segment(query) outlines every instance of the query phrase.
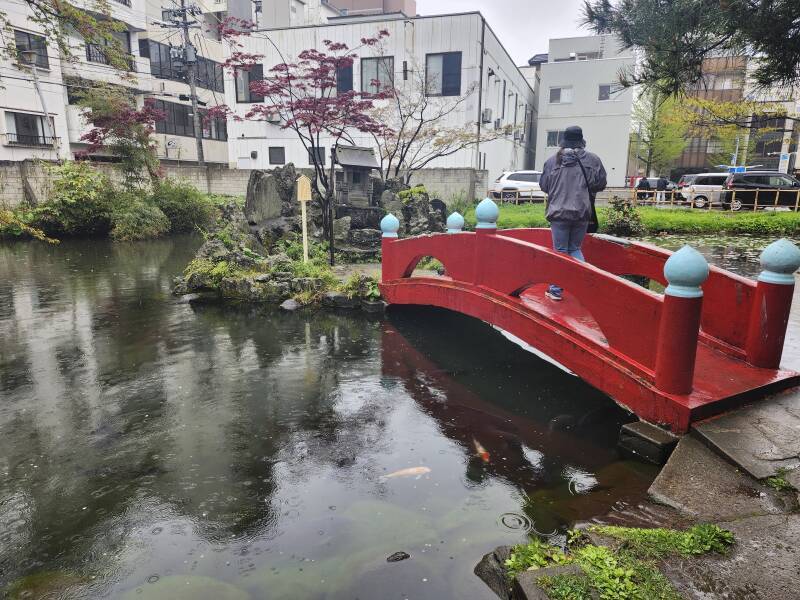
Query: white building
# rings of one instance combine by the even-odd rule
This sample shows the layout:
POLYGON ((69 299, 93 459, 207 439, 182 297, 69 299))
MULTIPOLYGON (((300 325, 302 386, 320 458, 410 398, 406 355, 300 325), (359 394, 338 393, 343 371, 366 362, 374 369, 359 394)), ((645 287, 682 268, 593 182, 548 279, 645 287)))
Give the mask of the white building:
POLYGON ((541 170, 545 161, 557 151, 563 132, 568 126, 575 125, 582 127, 588 150, 598 155, 606 167, 609 186, 625 186, 633 92, 619 86, 619 72, 634 67, 635 58, 632 50, 623 50, 615 37, 604 35, 557 39, 550 40, 546 63, 539 56, 540 80, 535 160, 536 169, 541 170))
MULTIPOLYGON (((197 161, 188 88, 184 74, 171 63, 170 47, 181 43, 180 31, 154 26, 153 21, 163 19, 162 7, 158 0, 109 0, 108 7, 112 17, 123 24, 126 29, 115 34, 130 57, 130 71, 125 75, 109 65, 103 48, 86 43, 76 33, 70 40, 75 61, 65 60, 53 44, 48 44, 37 25, 30 20, 30 10, 24 0, 9 0, 4 4, 18 50, 34 49, 40 85, 51 123, 51 135, 47 135, 47 128, 41 101, 33 85, 31 67, 18 57, 10 58, 5 54, 0 57, 0 125, 3 134, 0 146, 0 160, 20 161, 30 159, 69 159, 87 146, 79 138, 90 129, 77 105, 77 92, 100 82, 110 83, 131 90, 140 108, 148 97, 156 100, 167 115, 157 126, 156 140, 160 158, 181 161, 197 161)), ((198 17, 201 27, 192 29, 192 40, 198 55, 198 97, 208 108, 224 101, 222 67, 222 44, 214 39, 222 13, 208 12, 198 17)), ((204 125, 204 151, 207 162, 228 163, 227 138, 224 119, 204 125)), ((73 3, 81 8, 80 0, 73 3)))
MULTIPOLYGON (((379 30, 387 30, 382 56, 378 58, 373 48, 361 49, 349 78, 352 89, 368 91, 379 64, 387 70, 398 90, 412 84, 414 69, 426 69, 426 79, 434 68, 451 83, 450 92, 436 95, 468 95, 467 99, 449 116, 448 126, 470 126, 485 132, 508 128, 508 135, 433 161, 429 167, 488 169, 490 177, 499 175, 502 170, 524 168, 529 141, 527 134, 534 111, 533 90, 479 12, 423 17, 409 17, 401 13, 364 16, 330 18, 325 25, 267 29, 243 40, 243 51, 264 56, 260 69, 240 73, 238 85, 233 75, 226 73, 226 102, 237 114, 244 116, 256 100, 249 92, 248 77, 256 78, 283 61, 276 51, 277 46, 286 60, 293 60, 301 51, 311 48, 324 49, 323 39, 346 43, 351 48, 359 48, 361 38, 375 36, 379 30)), ((309 167, 309 155, 291 130, 282 129, 279 123, 247 121, 229 121, 229 157, 231 167, 265 169, 291 162, 300 167, 309 167)), ((368 136, 355 136, 354 141, 361 146, 375 145, 368 136)), ((330 146, 325 145, 325 156, 330 155, 330 146)))

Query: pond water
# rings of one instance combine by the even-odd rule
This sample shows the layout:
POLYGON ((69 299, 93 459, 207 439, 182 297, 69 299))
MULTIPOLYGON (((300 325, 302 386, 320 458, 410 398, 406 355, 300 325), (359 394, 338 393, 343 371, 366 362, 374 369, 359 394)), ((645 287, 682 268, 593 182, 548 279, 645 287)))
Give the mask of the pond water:
POLYGON ((393 309, 386 315, 316 313, 286 314, 271 310, 182 304, 169 294, 172 282, 200 244, 194 237, 139 244, 74 241, 53 248, 37 243, 0 246, 0 588, 12 597, 204 599, 289 598, 383 598, 490 599, 494 596, 471 571, 482 555, 498 545, 521 542, 530 531, 560 538, 573 522, 631 506, 644 497, 656 469, 618 456, 615 443, 620 424, 631 418, 597 391, 512 344, 492 328, 462 316, 431 309, 393 309), (399 563, 385 560, 397 551, 411 556, 399 563))

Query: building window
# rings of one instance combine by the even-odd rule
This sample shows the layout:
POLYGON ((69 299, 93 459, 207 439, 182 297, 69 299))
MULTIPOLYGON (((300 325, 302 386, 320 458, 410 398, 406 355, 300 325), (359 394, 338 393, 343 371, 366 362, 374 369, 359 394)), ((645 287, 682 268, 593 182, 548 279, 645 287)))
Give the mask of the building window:
POLYGON ((268 154, 269 164, 274 165, 281 165, 285 164, 285 147, 268 147, 268 154))
POLYGON ((549 91, 549 104, 563 104, 572 102, 572 86, 566 87, 551 87, 549 91))
POLYGON ((315 163, 314 158, 315 153, 318 159, 317 162, 321 165, 325 165, 326 156, 324 147, 313 147, 308 149, 309 164, 313 166, 315 163))
MULTIPOLYGON (((185 64, 179 56, 172 56, 171 47, 165 44, 146 39, 139 41, 139 52, 142 57, 150 59, 151 73, 156 78, 186 82, 185 64)), ((198 56, 197 61, 197 77, 196 82, 198 87, 224 93, 224 85, 223 68, 220 63, 198 56)))
POLYGON ((32 62, 38 67, 44 69, 49 69, 49 62, 47 52, 46 39, 42 36, 32 34, 22 31, 14 30, 15 43, 18 61, 22 64, 29 64, 32 62), (32 59, 22 53, 29 51, 35 52, 35 57, 31 62, 32 59))
POLYGON ((712 139, 707 141, 706 149, 706 153, 711 154, 717 153, 721 153, 723 150, 721 141, 712 139))
POLYGON ((564 131, 560 130, 555 131, 547 131, 547 147, 560 147, 563 141, 563 137, 564 131))
POLYGON ((461 96, 461 74, 462 52, 449 52, 448 53, 428 54, 426 58, 426 94, 433 96, 461 96))
MULTIPOLYGON (((39 115, 26 113, 18 113, 6 111, 6 143, 33 146, 52 146, 54 142, 54 138, 47 136, 47 131, 43 115, 39 115)), ((51 132, 52 130, 52 120, 51 122, 51 132)))
POLYGON ((263 102, 264 96, 255 93, 250 90, 250 83, 254 81, 263 80, 263 65, 257 64, 251 66, 249 70, 241 68, 235 70, 236 90, 236 97, 237 103, 246 103, 263 102))
MULTIPOLYGON (((107 65, 111 64, 106 50, 112 43, 104 40, 101 44, 86 43, 86 61, 107 65)), ((135 71, 135 61, 131 53, 130 39, 130 35, 128 31, 123 31, 119 32, 115 31, 110 34, 119 44, 119 46, 127 56, 128 70, 135 71)))
MULTIPOLYGON (((153 102, 154 108, 164 113, 164 119, 155 123, 156 132, 163 134, 190 137, 194 137, 194 125, 191 106, 159 100, 153 102)), ((222 117, 207 118, 207 111, 200 110, 202 137, 206 139, 220 141, 227 141, 227 126, 226 119, 222 117)))
POLYGON ((361 91, 367 93, 377 93, 387 89, 391 89, 393 85, 394 57, 378 57, 376 58, 361 58, 361 91))
POLYGON ((353 67, 351 63, 350 65, 337 68, 336 81, 337 85, 336 88, 338 93, 345 93, 353 90, 353 67))

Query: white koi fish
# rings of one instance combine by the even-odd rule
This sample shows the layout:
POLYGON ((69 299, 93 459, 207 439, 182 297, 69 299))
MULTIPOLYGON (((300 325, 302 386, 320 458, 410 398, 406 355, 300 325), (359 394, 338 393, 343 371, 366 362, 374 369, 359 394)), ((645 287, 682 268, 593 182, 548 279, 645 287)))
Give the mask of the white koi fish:
POLYGON ((382 477, 382 479, 386 479, 400 477, 415 477, 418 479, 423 475, 430 473, 431 469, 427 467, 423 466, 415 467, 402 469, 391 473, 382 477))

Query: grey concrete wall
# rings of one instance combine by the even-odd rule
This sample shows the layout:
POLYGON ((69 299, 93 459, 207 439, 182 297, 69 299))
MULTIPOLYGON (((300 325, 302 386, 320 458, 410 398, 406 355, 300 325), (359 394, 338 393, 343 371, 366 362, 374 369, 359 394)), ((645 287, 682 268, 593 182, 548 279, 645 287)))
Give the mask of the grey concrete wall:
POLYGON ((443 200, 447 205, 462 197, 468 200, 481 199, 485 198, 488 192, 488 171, 469 168, 432 168, 422 170, 414 173, 411 179, 411 186, 424 185, 431 196, 443 200))
MULTIPOLYGON (((485 198, 488 188, 488 172, 465 168, 433 168, 416 172, 412 178, 412 185, 424 185, 431 195, 448 203, 461 197, 470 200, 485 198)), ((250 173, 247 169, 231 169, 221 166, 210 166, 203 168, 191 165, 162 163, 162 169, 168 177, 184 180, 203 192, 220 195, 245 196, 250 173)), ((33 193, 40 201, 47 197, 51 177, 47 169, 48 163, 30 161, 18 162, 0 162, 0 206, 13 207, 24 201, 23 171, 33 193)), ((97 163, 94 167, 106 174, 114 181, 120 181, 119 175, 113 164, 97 163)))

